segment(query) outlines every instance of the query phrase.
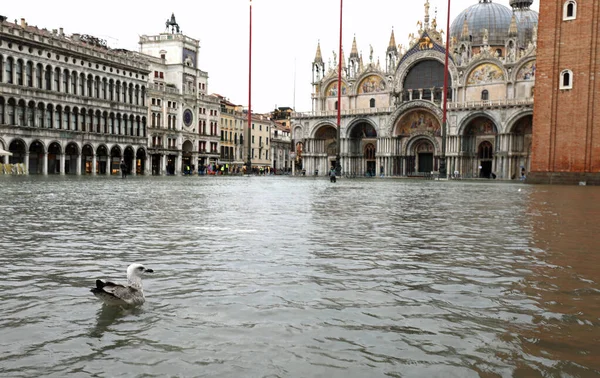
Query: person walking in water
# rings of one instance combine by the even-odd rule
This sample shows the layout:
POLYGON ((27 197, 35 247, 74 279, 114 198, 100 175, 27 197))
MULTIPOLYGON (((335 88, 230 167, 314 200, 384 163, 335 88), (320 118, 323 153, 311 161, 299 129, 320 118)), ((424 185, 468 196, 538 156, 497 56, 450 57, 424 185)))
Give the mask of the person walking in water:
POLYGON ((127 167, 123 159, 121 159, 120 165, 120 169, 122 176, 123 179, 126 178, 126 171, 127 167))
POLYGON ((336 172, 335 167, 331 167, 329 174, 330 178, 330 182, 336 183, 336 172))

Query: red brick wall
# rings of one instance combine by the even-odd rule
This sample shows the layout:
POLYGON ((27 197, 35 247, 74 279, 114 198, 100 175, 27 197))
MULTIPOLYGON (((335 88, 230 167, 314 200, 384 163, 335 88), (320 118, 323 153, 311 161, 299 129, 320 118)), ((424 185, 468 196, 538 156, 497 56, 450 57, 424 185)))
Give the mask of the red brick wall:
POLYGON ((600 75, 600 58, 598 28, 600 0, 577 0, 577 18, 571 21, 563 21, 563 6, 566 0, 541 0, 538 37, 533 130, 532 172, 600 172, 600 114, 596 115, 600 108, 600 77, 595 78, 594 73, 600 75), (559 90, 560 73, 565 69, 570 69, 573 73, 573 90, 559 90))

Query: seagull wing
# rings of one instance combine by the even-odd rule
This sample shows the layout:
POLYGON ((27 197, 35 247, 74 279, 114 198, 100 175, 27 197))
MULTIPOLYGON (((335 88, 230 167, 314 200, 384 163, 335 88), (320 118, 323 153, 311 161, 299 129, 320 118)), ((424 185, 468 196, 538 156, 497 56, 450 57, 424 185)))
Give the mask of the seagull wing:
POLYGON ((132 286, 113 283, 114 282, 105 282, 101 280, 96 280, 96 287, 91 290, 94 295, 102 300, 109 305, 139 305, 144 303, 145 299, 142 291, 132 286))

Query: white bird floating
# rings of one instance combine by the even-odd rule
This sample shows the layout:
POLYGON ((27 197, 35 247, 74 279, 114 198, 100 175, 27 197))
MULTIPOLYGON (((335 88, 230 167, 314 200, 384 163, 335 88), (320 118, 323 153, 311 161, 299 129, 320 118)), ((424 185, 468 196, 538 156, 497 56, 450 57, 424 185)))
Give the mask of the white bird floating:
POLYGON ((144 273, 153 273, 153 269, 147 269, 142 265, 138 263, 133 263, 127 269, 127 276, 128 284, 126 285, 100 280, 96 280, 96 287, 91 289, 91 292, 98 298, 102 300, 105 304, 113 306, 135 306, 143 304, 145 300, 141 278, 144 273))

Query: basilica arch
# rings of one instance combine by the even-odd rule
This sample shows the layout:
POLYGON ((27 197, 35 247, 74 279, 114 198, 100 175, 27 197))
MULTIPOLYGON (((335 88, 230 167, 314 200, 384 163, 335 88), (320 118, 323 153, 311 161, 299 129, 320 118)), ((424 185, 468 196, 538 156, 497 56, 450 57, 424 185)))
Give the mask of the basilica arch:
POLYGON ((492 178, 500 168, 496 158, 496 154, 499 147, 498 138, 499 129, 498 124, 491 115, 482 112, 472 114, 465 120, 459 129, 459 134, 461 138, 460 151, 457 168, 462 177, 471 178, 492 178))
POLYGON ((367 119, 358 119, 349 125, 346 137, 342 142, 342 150, 345 156, 344 163, 344 172, 359 176, 376 174, 377 140, 379 136, 376 125, 367 119))

